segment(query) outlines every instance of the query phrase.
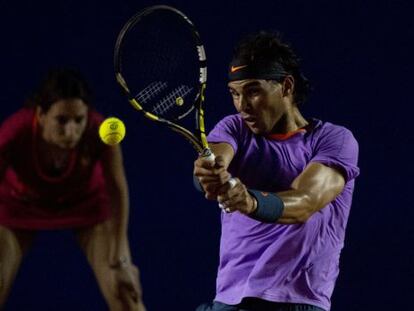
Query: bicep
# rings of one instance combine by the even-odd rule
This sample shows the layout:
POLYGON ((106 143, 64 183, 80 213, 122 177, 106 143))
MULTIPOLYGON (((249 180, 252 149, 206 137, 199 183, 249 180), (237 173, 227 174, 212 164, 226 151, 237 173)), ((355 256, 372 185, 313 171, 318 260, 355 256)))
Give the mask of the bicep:
POLYGON ((341 173, 335 169, 327 166, 320 163, 312 162, 305 169, 291 184, 291 189, 287 191, 277 193, 284 203, 284 210, 282 216, 277 222, 287 224, 302 223, 307 221, 311 216, 336 198, 342 191, 344 187, 345 180, 341 173))
POLYGON ((318 210, 335 199, 342 191, 346 182, 340 171, 335 168, 329 167, 323 164, 315 162, 311 162, 305 169, 292 183, 291 189, 305 192, 310 198, 310 199, 316 203, 316 209, 318 210))

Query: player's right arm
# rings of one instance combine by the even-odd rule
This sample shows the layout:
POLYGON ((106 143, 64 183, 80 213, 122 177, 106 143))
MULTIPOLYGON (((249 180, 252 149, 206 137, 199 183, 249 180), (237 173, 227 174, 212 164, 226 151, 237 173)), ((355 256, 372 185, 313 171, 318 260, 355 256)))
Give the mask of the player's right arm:
POLYGON ((227 170, 234 156, 234 151, 231 145, 227 143, 217 143, 213 144, 210 144, 210 148, 216 157, 215 164, 201 157, 198 158, 194 163, 194 176, 196 176, 205 193, 205 197, 211 200, 215 200, 221 187, 227 183, 231 177, 227 170))
POLYGON ((10 159, 12 158, 14 146, 18 144, 19 138, 23 133, 26 133, 31 130, 31 126, 33 119, 33 112, 27 109, 21 109, 10 116, 3 121, 0 125, 0 180, 2 180, 4 176, 7 167, 10 163, 10 159))

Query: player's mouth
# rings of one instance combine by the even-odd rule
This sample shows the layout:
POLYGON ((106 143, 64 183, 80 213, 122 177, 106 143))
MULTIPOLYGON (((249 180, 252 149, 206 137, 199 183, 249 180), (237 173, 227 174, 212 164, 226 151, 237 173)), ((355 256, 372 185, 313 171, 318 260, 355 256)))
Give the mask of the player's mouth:
POLYGON ((254 116, 249 115, 247 116, 242 116, 243 119, 245 123, 253 132, 257 134, 258 133, 261 131, 261 126, 258 118, 254 116))
POLYGON ((243 118, 245 122, 252 125, 256 123, 257 121, 257 119, 255 117, 251 116, 244 116, 243 118))
POLYGON ((75 146, 77 142, 76 140, 64 140, 66 141, 62 141, 61 145, 63 146, 61 147, 67 148, 71 148, 75 146))

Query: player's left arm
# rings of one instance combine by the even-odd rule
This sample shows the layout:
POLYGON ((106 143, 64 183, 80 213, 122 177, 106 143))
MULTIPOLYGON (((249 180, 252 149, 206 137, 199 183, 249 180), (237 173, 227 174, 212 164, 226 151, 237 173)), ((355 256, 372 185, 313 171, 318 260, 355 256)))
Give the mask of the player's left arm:
MULTIPOLYGON (((272 209, 276 208, 273 204, 282 204, 283 208, 281 213, 276 222, 284 224, 304 223, 314 214, 336 198, 343 190, 345 183, 345 179, 341 172, 336 169, 317 162, 311 162, 300 175, 297 176, 292 183, 290 189, 286 191, 275 193, 276 201, 271 201, 267 209, 272 209)), ((218 201, 226 207, 232 212, 237 210, 242 213, 253 217, 258 207, 257 196, 252 195, 252 190, 248 189, 237 177, 235 187, 223 186, 223 190, 217 197, 218 201)), ((259 196, 265 197, 273 194, 267 194, 262 192, 258 192, 259 196)))
POLYGON ((128 238, 129 200, 128 186, 125 174, 121 149, 119 145, 110 147, 104 152, 103 161, 104 176, 105 176, 108 194, 110 198, 113 209, 113 215, 111 222, 113 233, 113 238, 107 243, 112 243, 111 247, 109 260, 114 272, 118 288, 117 287, 119 297, 123 302, 128 310, 145 310, 142 300, 142 292, 139 277, 139 270, 132 262, 128 238))
POLYGON ((112 222, 114 233, 114 242, 112 254, 113 258, 110 259, 113 264, 117 264, 120 261, 125 261, 130 262, 130 255, 127 232, 128 228, 129 212, 129 198, 128 187, 123 164, 122 152, 119 145, 108 147, 104 153, 102 161, 103 170, 108 193, 110 199, 113 212, 112 222))
POLYGON ((303 171, 293 180, 288 190, 275 193, 267 194, 260 191, 262 189, 249 189, 238 179, 233 189, 226 185, 222 187, 217 199, 224 206, 228 212, 238 211, 262 222, 287 224, 304 223, 315 213, 319 211, 333 201, 343 190, 347 182, 356 178, 359 174, 359 169, 357 165, 358 157, 358 143, 350 131, 340 127, 331 127, 318 138, 315 145, 314 155, 303 171))
POLYGON ((323 164, 315 162, 311 162, 300 175, 295 178, 291 185, 291 189, 287 191, 279 192, 275 194, 281 198, 284 204, 283 213, 277 222, 285 224, 303 223, 307 221, 312 215, 320 210, 335 199, 342 191, 345 185, 345 179, 341 172, 335 168, 327 166, 323 164))

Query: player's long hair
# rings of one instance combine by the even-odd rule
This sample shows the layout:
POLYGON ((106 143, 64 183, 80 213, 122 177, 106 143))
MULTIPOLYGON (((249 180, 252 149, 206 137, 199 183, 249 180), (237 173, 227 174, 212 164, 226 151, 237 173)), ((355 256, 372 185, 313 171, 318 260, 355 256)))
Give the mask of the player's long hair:
POLYGON ((270 62, 276 62, 282 65, 285 71, 292 75, 295 81, 294 96, 295 103, 298 104, 305 102, 308 96, 310 89, 310 84, 308 80, 301 71, 300 66, 300 60, 295 53, 289 44, 282 41, 279 33, 263 31, 246 36, 241 40, 234 50, 233 59, 239 59, 247 62, 252 60, 270 62))
POLYGON ((32 107, 40 106, 44 112, 48 111, 51 106, 56 102, 63 99, 72 99, 77 98, 82 100, 87 106, 91 106, 92 98, 92 93, 88 84, 80 72, 74 69, 66 68, 57 68, 49 70, 46 76, 30 97, 26 101, 25 106, 32 107))

